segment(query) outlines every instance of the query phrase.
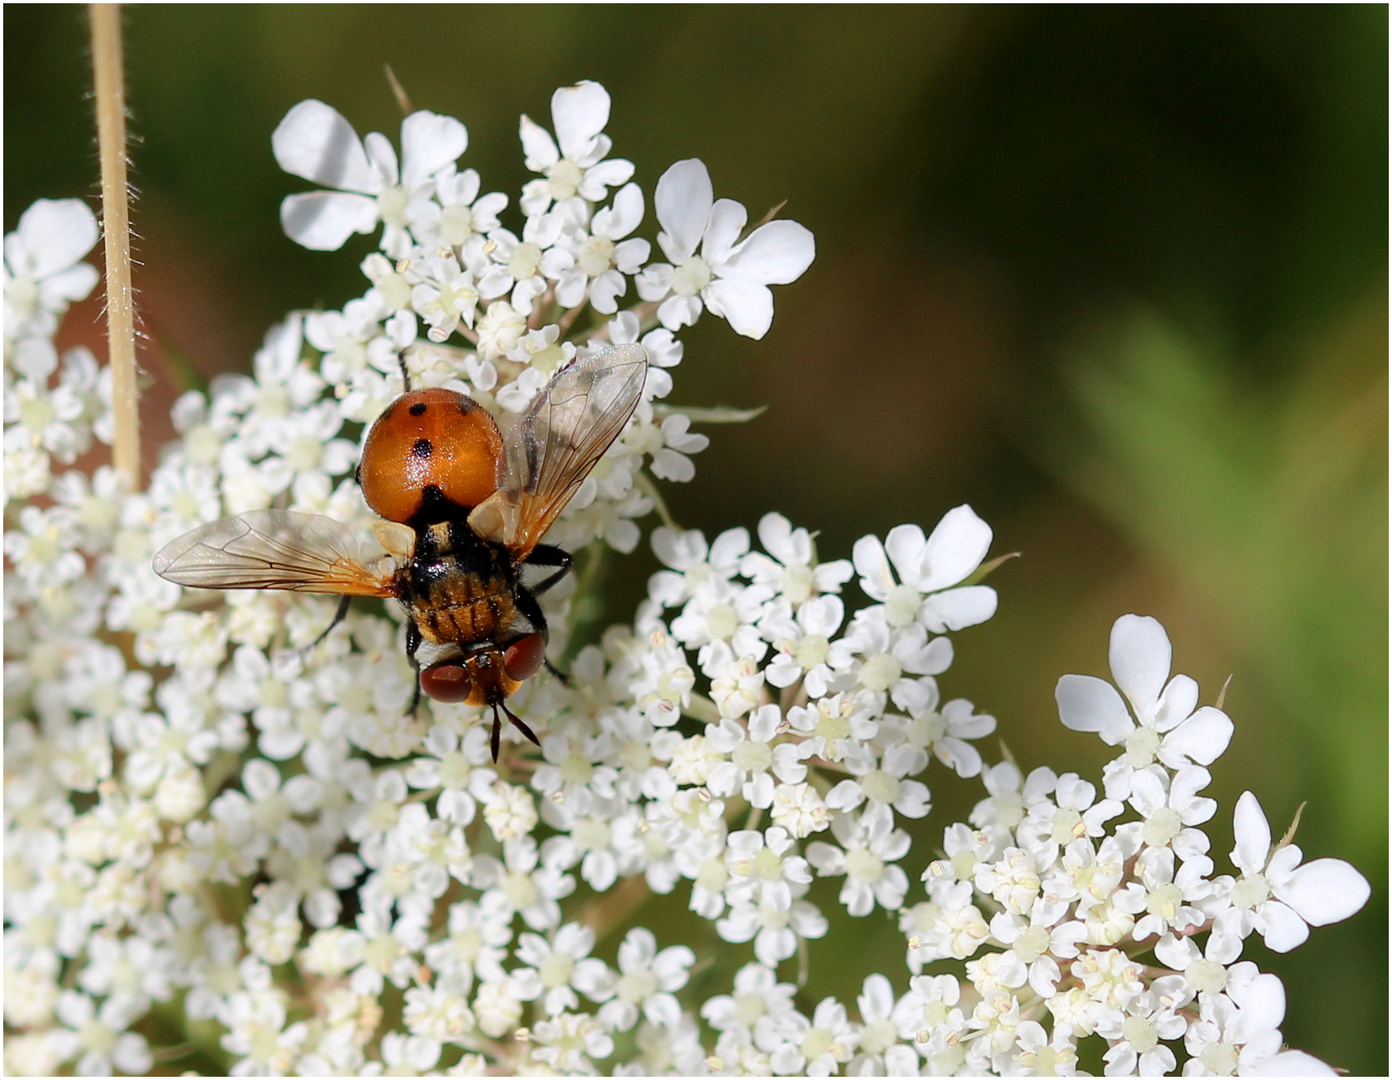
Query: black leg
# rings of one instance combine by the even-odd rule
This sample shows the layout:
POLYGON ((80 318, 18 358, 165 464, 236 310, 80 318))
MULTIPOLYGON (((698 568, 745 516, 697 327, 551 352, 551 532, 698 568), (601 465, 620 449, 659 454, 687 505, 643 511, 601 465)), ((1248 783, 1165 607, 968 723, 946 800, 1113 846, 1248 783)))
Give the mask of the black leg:
POLYGON ((571 687, 571 681, 570 676, 554 666, 548 659, 544 658, 543 663, 550 674, 567 687, 571 687))
POLYGON ((407 658, 411 665, 414 675, 414 691, 411 703, 408 709, 407 715, 414 716, 418 708, 422 694, 420 676, 420 664, 417 658, 416 653, 423 640, 421 633, 414 621, 409 621, 407 626, 406 647, 407 658))
POLYGON ((409 392, 411 388, 410 378, 404 354, 404 352, 398 354, 398 361, 403 380, 403 393, 409 392))
POLYGON ((308 645, 304 647, 303 652, 307 653, 311 651, 327 638, 330 632, 345 619, 351 600, 351 595, 342 595, 335 614, 328 627, 308 645))
POLYGON ((549 545, 537 545, 526 559, 526 564, 544 567, 553 567, 557 568, 555 573, 528 587, 534 595, 540 595, 560 581, 571 569, 573 565, 572 555, 561 548, 549 545))

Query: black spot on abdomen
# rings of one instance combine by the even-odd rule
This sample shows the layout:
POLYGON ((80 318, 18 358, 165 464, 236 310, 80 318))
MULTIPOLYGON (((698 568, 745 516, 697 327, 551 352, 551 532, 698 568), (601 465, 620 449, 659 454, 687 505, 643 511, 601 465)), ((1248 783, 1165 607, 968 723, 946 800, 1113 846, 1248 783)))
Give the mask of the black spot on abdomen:
POLYGON ((434 450, 429 439, 422 438, 415 441, 411 449, 411 455, 416 458, 429 458, 434 450))
POLYGON ((425 402, 414 402, 409 408, 409 413, 413 416, 420 416, 424 414, 427 407, 425 402))

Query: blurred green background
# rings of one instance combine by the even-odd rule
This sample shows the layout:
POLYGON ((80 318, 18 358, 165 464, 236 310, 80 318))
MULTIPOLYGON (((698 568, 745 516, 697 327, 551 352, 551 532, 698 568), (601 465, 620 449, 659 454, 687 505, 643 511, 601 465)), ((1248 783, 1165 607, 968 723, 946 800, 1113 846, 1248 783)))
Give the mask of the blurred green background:
MULTIPOLYGON (((416 105, 463 118, 485 189, 515 194, 526 177, 515 132, 521 111, 549 127, 550 91, 585 77, 603 81, 615 100, 609 131, 647 192, 671 161, 697 155, 708 163, 719 195, 745 202, 755 220, 774 204, 816 232, 819 258, 801 282, 776 290, 777 319, 764 342, 747 341, 710 316, 689 332, 675 402, 770 406, 753 424, 715 429, 693 483, 666 491, 679 522, 715 533, 777 509, 819 533, 823 558, 847 556, 856 537, 911 520, 930 528, 949 507, 967 501, 995 527, 994 553, 1023 553, 996 572, 999 616, 962 635, 943 689, 999 717, 1001 738, 1026 770, 1042 763, 1096 777, 1106 748, 1058 725, 1052 686, 1065 671, 1105 675, 1109 625, 1124 611, 1157 615, 1175 640, 1175 669, 1197 676, 1209 703, 1231 675, 1225 705, 1237 724, 1232 750, 1215 765, 1214 859, 1227 871, 1233 800, 1255 790, 1278 835, 1307 799, 1298 840, 1308 855, 1349 858, 1375 883, 1370 905, 1289 956, 1253 955, 1287 980, 1287 1041, 1357 1074, 1387 1072, 1387 364, 1388 18, 1385 6, 1251 7, 299 7, 170 5, 130 8, 126 18, 141 289, 149 348, 148 441, 160 439, 176 356, 205 373, 245 368, 266 327, 291 307, 338 306, 364 289, 357 267, 369 238, 331 256, 298 249, 277 228, 280 198, 310 186, 275 167, 268 136, 288 107, 308 96, 330 101, 361 131, 398 132, 400 114, 381 70, 389 62, 416 105)), ((36 197, 94 196, 97 189, 84 9, 5 5, 5 230, 36 197)), ((812 951, 805 1005, 832 991, 849 1001, 876 966, 902 970, 902 938, 887 919, 842 920, 812 951), (846 967, 848 940, 864 960, 846 967)), ((935 765, 930 837, 975 797, 935 765)), ((653 560, 636 556, 610 573, 615 614, 631 612, 653 560)), ((69 336, 92 336, 95 306, 73 318, 69 336)))

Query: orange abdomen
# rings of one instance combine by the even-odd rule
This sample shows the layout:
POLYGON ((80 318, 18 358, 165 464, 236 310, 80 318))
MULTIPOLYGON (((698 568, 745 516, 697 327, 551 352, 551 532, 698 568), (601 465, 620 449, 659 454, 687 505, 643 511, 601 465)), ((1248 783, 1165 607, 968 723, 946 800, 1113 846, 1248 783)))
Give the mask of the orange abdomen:
POLYGON ((487 411, 465 395, 441 387, 408 392, 389 405, 370 429, 357 475, 368 505, 385 519, 406 524, 419 515, 427 501, 427 489, 434 488, 431 498, 442 498, 467 512, 496 491, 504 444, 496 424, 487 411))

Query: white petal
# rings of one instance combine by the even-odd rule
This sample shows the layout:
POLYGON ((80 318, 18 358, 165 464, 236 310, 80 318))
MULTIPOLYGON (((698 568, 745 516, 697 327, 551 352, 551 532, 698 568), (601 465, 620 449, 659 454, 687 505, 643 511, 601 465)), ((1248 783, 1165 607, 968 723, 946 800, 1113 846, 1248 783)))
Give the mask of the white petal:
POLYGON ((410 114, 403 122, 401 130, 403 167, 402 182, 407 191, 411 192, 424 185, 431 177, 456 161, 465 151, 468 140, 465 125, 455 118, 423 110, 410 114))
POLYGON ((1296 1050, 1286 1050, 1260 1062, 1250 1071, 1250 1075, 1267 1076, 1339 1076, 1339 1073, 1322 1061, 1304 1052, 1296 1050))
POLYGON ((1157 730, 1163 732, 1170 730, 1190 715, 1194 710, 1198 700, 1198 683, 1189 676, 1180 674, 1170 680, 1161 695, 1152 726, 1157 730))
POLYGON ((1370 885, 1366 878, 1347 862, 1332 858, 1322 858, 1301 866, 1275 890, 1277 896, 1312 926, 1322 926, 1348 918, 1362 908, 1370 896, 1370 885))
POLYGON ((794 221, 775 220, 760 226, 733 251, 725 263, 724 272, 730 275, 769 284, 788 284, 798 279, 807 269, 815 257, 815 241, 811 231, 794 221))
POLYGON ((51 309, 57 307, 63 301, 76 301, 84 299, 89 295, 99 279, 99 273, 95 267, 87 263, 79 263, 45 278, 40 285, 40 295, 45 306, 51 309))
POLYGON ((610 96, 601 84, 586 80, 574 86, 556 90, 552 98, 552 116, 556 134, 563 155, 573 161, 579 161, 586 156, 594 139, 606 127, 610 112, 610 96))
POLYGON ((756 340, 760 339, 768 332, 773 316, 773 299, 771 291, 766 286, 755 283, 718 278, 700 292, 711 312, 726 319, 737 333, 756 340))
MULTIPOLYGON (((954 647, 951 639, 944 636, 935 637, 929 642, 921 664, 922 670, 919 674, 938 675, 950 668, 954 653, 954 647)), ((921 683, 913 683, 914 686, 921 686, 921 683)))
POLYGON ((703 306, 700 296, 672 296, 663 301, 657 311, 657 316, 662 325, 671 331, 675 331, 686 325, 692 325, 699 319, 703 306))
POLYGON ((959 630, 985 622, 995 614, 998 600, 997 593, 991 586, 977 585, 948 590, 926 598, 920 609, 919 620, 930 630, 936 633, 959 630))
POLYGON ((864 980, 862 993, 857 997, 857 1003, 863 1020, 869 1022, 890 1017, 895 1004, 895 998, 892 985, 886 976, 874 973, 864 980))
POLYGON ((1161 624, 1154 618, 1128 614, 1120 617, 1113 626, 1110 642, 1110 665, 1114 680, 1135 708, 1139 719, 1144 723, 1152 718, 1156 704, 1169 676, 1172 656, 1170 642, 1161 624))
POLYGON ((900 580, 910 584, 916 584, 923 571, 925 560, 926 539, 921 529, 917 525, 905 524, 893 527, 885 537, 884 549, 899 576, 900 580))
POLYGON ((958 583, 975 571, 988 550, 992 537, 992 529, 968 505, 963 504, 946 513, 928 538, 924 554, 926 575, 914 584, 924 592, 936 591, 958 583))
POLYGON ((1261 872, 1265 865, 1271 847, 1271 835, 1269 825, 1262 809, 1254 794, 1249 791, 1239 796, 1234 813, 1234 831, 1235 847, 1231 855, 1234 864, 1248 874, 1261 872))
MULTIPOLYGON (((637 273, 650 254, 650 243, 644 238, 629 238, 617 244, 614 250, 613 261, 618 270, 625 274, 632 275, 637 273)), ((650 363, 659 362, 650 359, 650 363)))
POLYGON ((1187 766, 1177 771, 1171 783, 1170 803, 1177 809, 1185 808, 1194 802, 1207 803, 1213 800, 1194 800, 1197 793, 1211 784, 1211 775, 1206 769, 1195 766, 1187 766))
POLYGON ((1133 725, 1122 698, 1111 684, 1092 676, 1063 675, 1058 682, 1055 694, 1062 724, 1072 730, 1099 733, 1110 746, 1123 741, 1132 729, 1133 725))
POLYGON ((1233 722, 1224 712, 1206 705, 1165 736, 1158 755, 1169 766, 1176 767, 1189 761, 1204 765, 1211 764, 1226 751, 1233 733, 1233 722))
POLYGON ((602 235, 614 241, 625 237, 641 223, 644 213, 644 200, 641 188, 636 184, 629 183, 615 193, 612 207, 601 210, 595 214, 592 231, 596 235, 602 235))
POLYGON ((684 455, 664 447, 653 453, 650 469, 656 477, 676 482, 689 482, 695 475, 694 464, 684 455))
POLYGON ((1278 1029, 1283 1021, 1286 1010, 1286 995, 1280 978, 1273 974, 1265 973, 1257 976, 1246 989, 1242 996, 1235 1034, 1237 1042, 1244 1042, 1264 1031, 1278 1029))
POLYGON ((1309 935, 1308 925, 1293 909, 1278 901, 1269 901, 1259 906, 1258 928, 1267 947, 1274 952, 1282 953, 1289 952, 1305 942, 1309 935))
POLYGON ((646 301, 658 301, 666 297, 670 290, 673 271, 673 267, 666 263, 654 263, 644 268, 635 278, 635 286, 640 297, 646 301))
POLYGON ((1144 817, 1149 817, 1166 804, 1166 793, 1161 778, 1148 769, 1136 772, 1132 777, 1132 786, 1130 800, 1137 811, 1144 817))
POLYGON ((706 166, 698 159, 686 159, 671 166, 658 181, 654 198, 657 217, 664 230, 658 241, 672 262, 684 261, 694 254, 709 221, 713 202, 713 190, 706 166))
POLYGON ((281 220, 283 229, 290 238, 312 250, 327 251, 339 249, 351 234, 371 232, 377 221, 377 209, 375 200, 366 196, 339 192, 311 192, 288 196, 281 204, 281 220))
POLYGON ((1156 944, 1154 948, 1155 957, 1162 963, 1175 970, 1182 971, 1193 961, 1200 959, 1202 955, 1197 945, 1188 937, 1178 938, 1171 934, 1165 934, 1156 944))
POLYGON ((396 185, 399 181, 399 165, 396 151, 390 139, 378 132, 370 132, 363 139, 365 153, 377 176, 381 178, 381 187, 396 185))
POLYGON ((311 99, 298 103, 286 115, 272 134, 273 153, 281 168, 297 176, 338 189, 373 194, 381 190, 381 179, 372 167, 359 139, 351 126, 341 114, 325 103, 311 99))
POLYGON ((27 272, 39 280, 71 267, 90 251, 97 242, 99 234, 96 219, 91 209, 80 199, 49 200, 40 198, 20 216, 17 232, 28 257, 26 266, 12 268, 17 272, 27 272))
POLYGON ((524 151, 524 163, 527 168, 535 172, 543 172, 561 158, 552 136, 524 114, 520 118, 519 133, 524 151))
MULTIPOLYGON (((618 186, 628 182, 636 171, 633 162, 623 159, 615 158, 599 162, 586 170, 577 189, 580 196, 592 202, 597 202, 606 197, 608 188, 618 186)), ((607 146, 608 139, 601 136, 598 143, 607 146)))
MULTIPOLYGON (((611 269, 596 277, 590 286, 590 300, 594 310, 602 314, 614 314, 617 310, 617 298, 626 294, 627 285, 626 279, 616 270, 611 269)), ((557 295, 559 300, 559 289, 557 295)))
POLYGON ((887 599, 890 591, 896 584, 890 569, 890 565, 882 545, 876 536, 866 536, 857 540, 853 548, 853 566, 860 577, 862 590, 872 599, 883 602, 887 599))
POLYGON ((736 277, 746 280, 759 280, 751 275, 734 273, 724 263, 747 221, 747 212, 741 204, 733 200, 722 198, 714 202, 702 246, 702 255, 708 264, 727 276, 736 277))

